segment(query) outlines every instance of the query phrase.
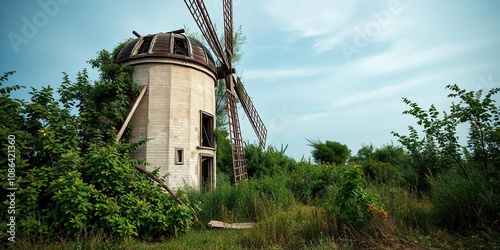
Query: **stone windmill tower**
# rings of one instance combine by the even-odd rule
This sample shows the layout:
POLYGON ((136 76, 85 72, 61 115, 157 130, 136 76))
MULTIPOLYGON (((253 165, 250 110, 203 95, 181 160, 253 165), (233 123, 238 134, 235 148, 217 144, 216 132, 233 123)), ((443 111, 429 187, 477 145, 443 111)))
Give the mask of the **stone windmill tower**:
MULTIPOLYGON (((168 175, 166 182, 170 187, 176 188, 188 185, 206 190, 215 188, 216 171, 215 166, 215 144, 213 131, 215 126, 215 87, 219 79, 225 83, 229 134, 232 151, 233 169, 235 184, 248 178, 241 131, 239 122, 237 104, 238 99, 259 140, 261 146, 265 147, 267 130, 255 108, 240 79, 233 76, 236 71, 232 66, 233 44, 233 9, 231 0, 223 0, 224 34, 224 49, 221 43, 202 0, 183 0, 217 59, 219 67, 216 67, 215 62, 210 53, 200 42, 184 35, 184 30, 142 36, 135 32, 137 38, 127 43, 115 58, 116 62, 133 66, 133 80, 138 84, 144 86, 125 124, 129 121, 133 124, 132 134, 129 140, 151 139, 134 154, 135 158, 145 158, 151 164, 151 168, 160 167, 160 176, 168 175)), ((123 127, 118 136, 119 139, 123 131, 123 127)))
POLYGON ((137 106, 131 117, 132 132, 128 140, 135 141, 145 138, 151 139, 134 153, 133 157, 147 159, 150 165, 147 170, 152 171, 155 167, 160 167, 159 174, 163 176, 168 173, 166 183, 173 189, 187 185, 200 189, 210 190, 214 188, 216 175, 215 162, 215 145, 213 132, 215 125, 215 86, 217 82, 215 62, 209 51, 199 42, 182 34, 183 30, 166 33, 160 33, 141 36, 135 32, 137 38, 129 42, 124 46, 115 59, 117 63, 122 63, 133 67, 133 81, 139 85, 146 86, 136 102, 137 106))

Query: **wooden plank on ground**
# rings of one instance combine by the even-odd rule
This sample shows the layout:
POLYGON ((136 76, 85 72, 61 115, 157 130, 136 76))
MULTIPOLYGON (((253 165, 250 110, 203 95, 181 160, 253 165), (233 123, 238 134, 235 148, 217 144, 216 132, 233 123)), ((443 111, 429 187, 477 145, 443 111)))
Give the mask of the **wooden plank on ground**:
POLYGON ((240 223, 227 223, 219 221, 212 220, 208 223, 208 227, 212 228, 216 228, 235 229, 247 229, 252 227, 256 224, 252 222, 240 223))

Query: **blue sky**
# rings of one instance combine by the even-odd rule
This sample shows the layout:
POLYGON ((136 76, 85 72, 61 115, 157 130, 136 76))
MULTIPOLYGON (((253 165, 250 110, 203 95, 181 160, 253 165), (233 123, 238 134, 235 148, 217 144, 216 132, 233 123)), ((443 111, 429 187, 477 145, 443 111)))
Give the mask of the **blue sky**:
MULTIPOLYGON (((389 132, 407 133, 407 126, 416 123, 411 117, 401 114, 406 108, 401 98, 406 97, 426 108, 433 103, 442 111, 451 104, 444 86, 456 83, 469 90, 489 89, 500 86, 500 28, 500 1, 430 1, 402 0, 352 1, 318 0, 305 1, 293 0, 252 1, 234 0, 235 27, 241 26, 248 42, 243 46, 244 56, 237 68, 238 74, 242 74, 247 89, 268 129, 268 145, 288 145, 287 153, 297 159, 310 156, 310 148, 306 139, 334 140, 346 144, 355 154, 362 144, 372 143, 377 146, 397 141, 389 132)), ((187 27, 192 31, 199 31, 183 1, 97 1, 55 0, 23 1, 5 0, 0 2, 0 68, 1 72, 17 70, 8 83, 38 87, 50 85, 56 89, 62 81, 62 72, 66 72, 75 80, 77 72, 89 67, 86 61, 93 58, 99 50, 113 48, 120 42, 132 36, 132 29, 144 35, 187 27)), ((221 6, 221 1, 205 1, 213 22, 221 29, 223 24, 221 6)), ((244 139, 254 142, 256 138, 247 118, 240 114, 244 139)), ((91 78, 96 79, 97 73, 91 70, 91 78)), ((25 97, 26 90, 15 97, 25 97)))

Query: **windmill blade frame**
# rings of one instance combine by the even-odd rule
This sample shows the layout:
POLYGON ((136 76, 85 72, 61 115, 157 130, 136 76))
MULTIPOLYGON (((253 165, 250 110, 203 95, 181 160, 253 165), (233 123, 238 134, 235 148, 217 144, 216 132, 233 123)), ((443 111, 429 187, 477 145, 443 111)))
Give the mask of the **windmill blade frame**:
MULTIPOLYGON (((236 184, 242 180, 248 179, 245 156, 244 152, 243 143, 239 121, 238 113, 236 103, 236 97, 234 92, 227 88, 226 93, 227 99, 229 131, 231 144, 232 148, 232 157, 233 165, 234 179, 236 184)), ((232 75, 226 77, 228 82, 232 81, 232 75)))
POLYGON ((211 20, 204 3, 202 0, 184 0, 185 3, 202 33, 205 39, 216 56, 223 66, 225 67, 230 63, 223 51, 222 47, 218 39, 217 34, 211 20))
MULTIPOLYGON (((228 58, 231 58, 233 54, 233 11, 232 0, 223 0, 223 10, 224 26, 225 50, 228 58)), ((228 65, 229 68, 232 65, 228 65)), ((229 62, 231 63, 231 59, 229 62)))
POLYGON ((240 181, 248 178, 241 131, 236 103, 236 98, 238 97, 259 139, 261 147, 265 148, 265 143, 267 131, 240 79, 236 80, 233 75, 236 71, 232 68, 233 44, 233 7, 232 0, 223 0, 224 38, 224 51, 219 41, 217 34, 204 4, 203 0, 184 0, 195 21, 200 29, 204 37, 221 64, 217 69, 217 79, 224 79, 226 86, 226 92, 230 141, 232 149, 232 154, 234 177, 236 185, 240 181))
MULTIPOLYGON (((246 114, 249 119, 252 126, 259 140, 260 146, 263 148, 265 148, 267 134, 267 130, 259 115, 256 110, 255 106, 254 106, 252 101, 239 77, 235 82, 235 91, 246 114)), ((233 79, 234 82, 234 78, 232 75, 233 79)))

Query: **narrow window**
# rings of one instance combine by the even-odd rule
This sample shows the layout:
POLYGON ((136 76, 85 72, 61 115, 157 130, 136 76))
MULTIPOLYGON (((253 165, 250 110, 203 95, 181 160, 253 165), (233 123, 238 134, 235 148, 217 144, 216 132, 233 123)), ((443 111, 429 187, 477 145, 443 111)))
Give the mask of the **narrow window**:
POLYGON ((214 148, 214 132, 213 134, 214 128, 214 120, 213 116, 207 113, 203 112, 201 112, 201 141, 200 143, 202 147, 205 147, 214 148))
POLYGON ((175 163, 176 165, 180 165, 184 164, 184 156, 183 149, 181 148, 176 148, 175 151, 175 163))
POLYGON ((186 39, 183 37, 175 37, 174 35, 174 51, 173 49, 174 54, 188 56, 188 48, 186 39))
POLYGON ((137 53, 138 54, 148 53, 150 46, 154 36, 148 36, 144 37, 141 45, 137 53))

